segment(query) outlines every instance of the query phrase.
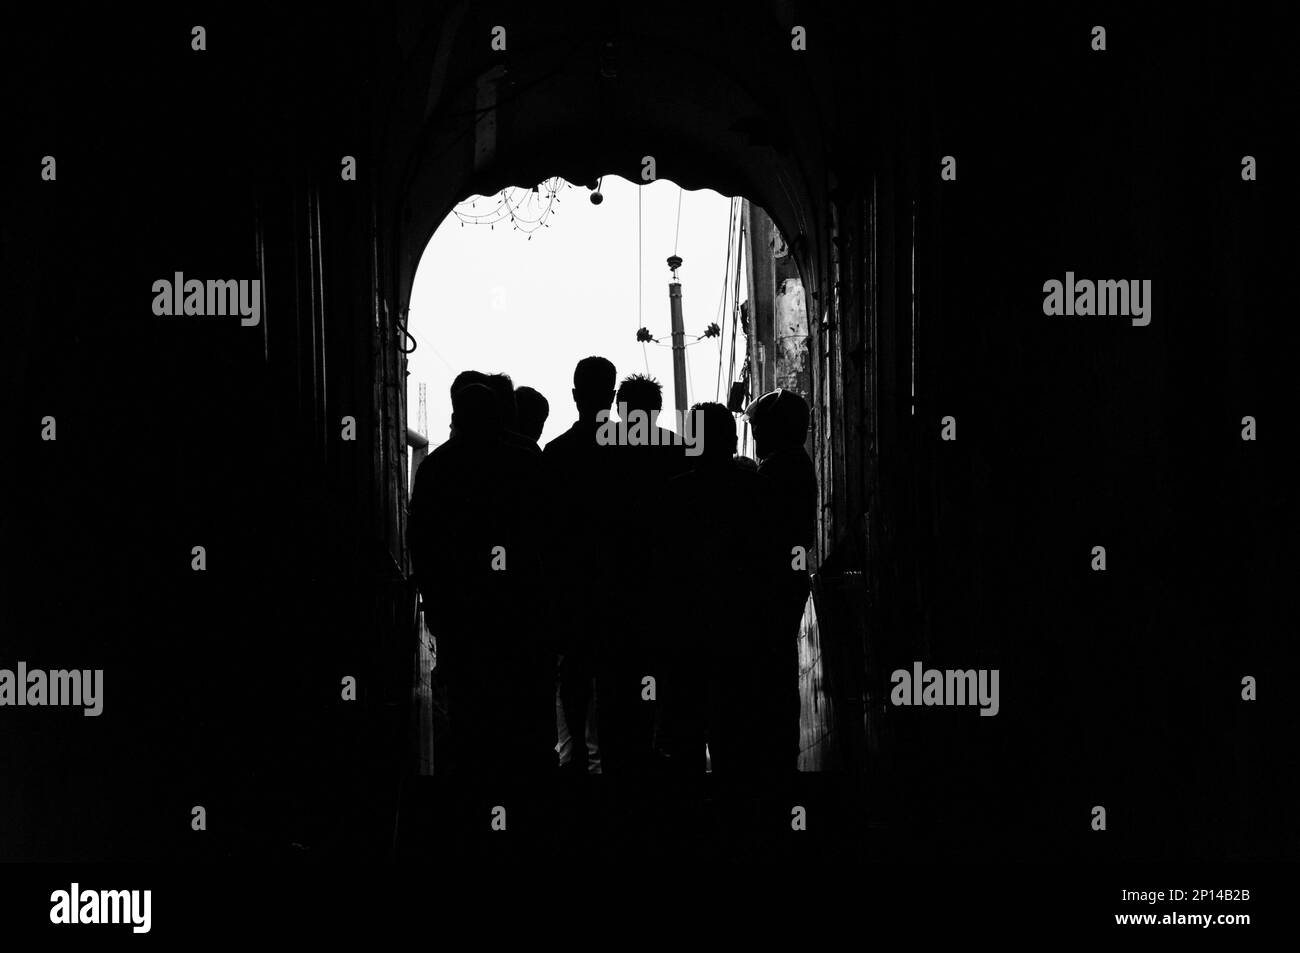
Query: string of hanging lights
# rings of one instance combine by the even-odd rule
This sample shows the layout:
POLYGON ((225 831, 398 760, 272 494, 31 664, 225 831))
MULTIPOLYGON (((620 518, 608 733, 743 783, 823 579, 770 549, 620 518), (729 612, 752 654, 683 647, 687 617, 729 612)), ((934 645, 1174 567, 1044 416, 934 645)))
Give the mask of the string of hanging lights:
POLYGON ((548 219, 559 211, 554 207, 561 201, 560 193, 572 186, 561 177, 552 177, 531 188, 508 187, 492 196, 473 196, 458 204, 452 211, 463 225, 486 225, 494 229, 496 224, 508 222, 514 230, 528 235, 530 241, 533 232, 549 226, 548 219))

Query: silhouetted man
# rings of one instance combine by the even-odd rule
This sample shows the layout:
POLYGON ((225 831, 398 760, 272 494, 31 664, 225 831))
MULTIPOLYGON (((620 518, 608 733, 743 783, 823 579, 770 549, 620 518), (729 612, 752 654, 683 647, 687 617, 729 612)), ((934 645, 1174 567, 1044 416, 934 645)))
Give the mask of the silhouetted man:
POLYGON ((762 750, 774 756, 770 766, 775 771, 794 771, 797 762, 799 733, 798 652, 799 629, 809 592, 808 567, 815 542, 818 485, 814 465, 805 448, 810 416, 808 403, 795 392, 782 389, 758 397, 747 410, 759 461, 758 472, 769 481, 776 497, 772 523, 780 536, 780 548, 786 564, 769 592, 772 609, 769 615, 760 684, 764 705, 756 714, 768 739, 762 750))
POLYGON ((412 556, 429 626, 437 639, 439 674, 447 688, 452 770, 478 780, 532 774, 554 765, 553 658, 536 621, 535 605, 543 598, 541 545, 544 484, 539 456, 503 442, 499 401, 484 384, 468 384, 453 394, 453 437, 430 453, 417 472, 410 508, 409 534, 412 556))
POLYGON ((549 414, 549 403, 543 395, 531 387, 522 386, 515 389, 515 396, 518 413, 518 432, 535 442, 539 441, 549 414))
POLYGON ((598 673, 597 693, 600 718, 604 769, 639 775, 655 770, 654 734, 659 705, 657 683, 662 677, 665 637, 672 626, 668 607, 656 591, 653 536, 664 517, 663 504, 669 479, 687 470, 687 457, 679 435, 657 425, 662 406, 662 386, 649 375, 634 374, 621 383, 615 396, 620 422, 605 429, 605 439, 616 436, 619 474, 614 500, 618 537, 616 561, 615 597, 621 609, 617 625, 607 633, 605 662, 598 673), (656 680, 655 700, 647 699, 648 677, 656 680))
POLYGON ((615 397, 615 403, 622 426, 618 430, 621 444, 636 449, 634 453, 624 454, 636 463, 634 471, 642 482, 653 482, 668 479, 686 471, 690 465, 682 439, 682 435, 658 425, 662 410, 662 385, 650 375, 633 374, 621 382, 615 397))
POLYGON ((765 594, 779 567, 778 537, 765 519, 773 504, 766 478, 735 463, 736 427, 733 414, 720 404, 704 403, 692 407, 703 453, 694 458, 694 469, 669 481, 665 510, 665 531, 657 537, 658 569, 679 617, 666 633, 671 637, 660 745, 677 771, 694 776, 704 773, 706 741, 715 775, 741 780, 753 777, 759 763, 761 738, 751 717, 758 698, 765 594))
POLYGON ((567 431, 546 444, 544 455, 551 477, 553 521, 548 576, 556 590, 561 614, 557 626, 569 635, 562 648, 559 681, 559 693, 565 721, 574 742, 570 767, 576 773, 585 774, 588 766, 588 748, 581 742, 587 735, 586 727, 592 698, 598 640, 613 622, 610 589, 614 552, 609 507, 605 502, 614 486, 614 448, 599 447, 596 441, 599 411, 607 411, 613 399, 616 373, 613 363, 595 355, 579 361, 574 372, 572 394, 579 418, 567 431))

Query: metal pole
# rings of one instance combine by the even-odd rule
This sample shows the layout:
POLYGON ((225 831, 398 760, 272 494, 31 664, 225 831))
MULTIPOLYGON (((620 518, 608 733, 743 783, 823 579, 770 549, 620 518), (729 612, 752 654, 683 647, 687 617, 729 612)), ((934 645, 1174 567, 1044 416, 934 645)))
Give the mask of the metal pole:
POLYGON ((682 287, 676 273, 682 262, 681 258, 674 255, 667 260, 673 276, 668 288, 670 305, 675 402, 676 410, 683 413, 688 410, 685 358, 684 324, 682 310, 682 287))

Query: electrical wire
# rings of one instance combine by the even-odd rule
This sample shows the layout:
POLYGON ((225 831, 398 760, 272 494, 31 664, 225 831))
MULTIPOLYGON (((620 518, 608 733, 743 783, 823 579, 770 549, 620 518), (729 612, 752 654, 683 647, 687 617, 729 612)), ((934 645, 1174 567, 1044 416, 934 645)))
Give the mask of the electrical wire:
POLYGON ((688 409, 692 404, 692 376, 689 350, 685 346, 682 348, 686 370, 687 398, 686 404, 688 409))
POLYGON ((725 305, 727 288, 730 278, 733 256, 733 242, 735 226, 736 199, 732 198, 729 207, 727 246, 724 267, 724 275, 718 309, 715 320, 720 325, 718 366, 715 382, 715 401, 720 400, 720 386, 724 337, 722 331, 725 327, 726 315, 725 305))
MULTIPOLYGON (((740 307, 738 302, 734 302, 731 345, 728 376, 730 381, 736 381, 736 346, 739 327, 740 307)), ((739 255, 743 253, 748 263, 750 251, 745 245, 745 231, 743 216, 738 223, 737 252, 737 289, 741 268, 739 255)), ((752 290, 747 286, 747 297, 752 311, 753 303, 752 290)), ((742 377, 745 372, 742 367, 742 377)))
POLYGON ((637 257, 638 279, 637 324, 637 331, 644 327, 642 314, 643 294, 642 286, 643 282, 642 222, 642 187, 637 185, 637 243, 638 253, 637 257))
POLYGON ((676 256, 678 248, 678 239, 680 231, 681 212, 684 190, 679 184, 679 200, 677 208, 675 233, 673 251, 673 255, 676 256))
MULTIPOLYGON (((736 266, 732 300, 733 329, 732 344, 731 369, 734 373, 735 328, 739 310, 739 293, 741 277, 740 254, 744 231, 743 224, 738 224, 737 241, 736 266)), ((734 375, 728 379, 734 381, 734 375)))

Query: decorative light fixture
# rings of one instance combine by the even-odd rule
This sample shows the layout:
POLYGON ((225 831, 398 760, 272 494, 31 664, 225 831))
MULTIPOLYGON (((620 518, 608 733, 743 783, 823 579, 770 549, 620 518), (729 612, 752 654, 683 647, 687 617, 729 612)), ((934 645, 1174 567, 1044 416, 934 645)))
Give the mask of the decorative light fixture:
POLYGON ((453 212, 462 224, 488 225, 491 229, 498 223, 508 221, 513 229, 529 235, 540 228, 549 227, 549 217, 559 211, 555 207, 560 201, 559 193, 571 186, 560 177, 554 177, 530 188, 507 187, 492 197, 473 196, 457 205, 453 212))

